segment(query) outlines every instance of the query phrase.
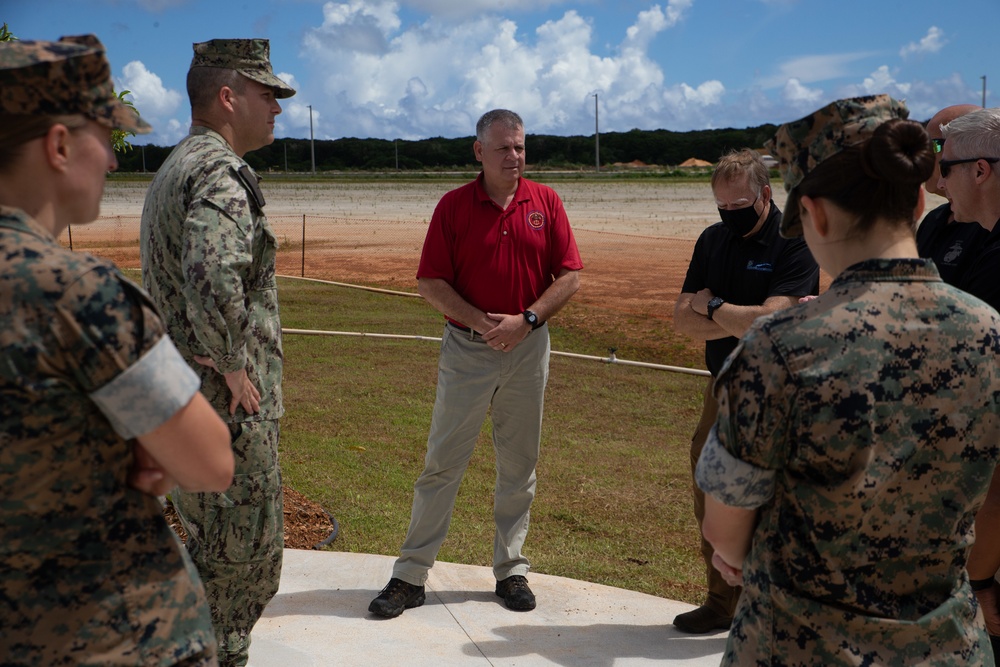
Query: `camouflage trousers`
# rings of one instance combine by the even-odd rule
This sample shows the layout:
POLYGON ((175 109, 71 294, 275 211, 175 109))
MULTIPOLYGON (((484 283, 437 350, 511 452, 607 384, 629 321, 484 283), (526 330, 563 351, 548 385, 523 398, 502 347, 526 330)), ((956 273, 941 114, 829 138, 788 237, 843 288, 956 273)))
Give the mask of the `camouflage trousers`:
POLYGON ((278 589, 283 555, 283 498, 278 457, 279 423, 274 420, 230 424, 235 461, 235 473, 233 485, 225 493, 186 493, 176 490, 173 495, 174 503, 188 537, 188 550, 203 582, 211 609, 212 620, 219 646, 219 664, 223 667, 241 667, 247 663, 251 631, 268 603, 278 589))

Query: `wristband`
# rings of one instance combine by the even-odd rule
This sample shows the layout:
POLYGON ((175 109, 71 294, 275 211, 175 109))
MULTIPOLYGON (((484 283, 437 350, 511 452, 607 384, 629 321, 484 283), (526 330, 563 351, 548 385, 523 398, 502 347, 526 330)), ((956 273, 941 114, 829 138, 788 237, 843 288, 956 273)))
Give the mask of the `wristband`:
POLYGON ((974 592, 982 591, 990 588, 994 585, 995 581, 993 577, 981 579, 970 579, 970 586, 974 592))

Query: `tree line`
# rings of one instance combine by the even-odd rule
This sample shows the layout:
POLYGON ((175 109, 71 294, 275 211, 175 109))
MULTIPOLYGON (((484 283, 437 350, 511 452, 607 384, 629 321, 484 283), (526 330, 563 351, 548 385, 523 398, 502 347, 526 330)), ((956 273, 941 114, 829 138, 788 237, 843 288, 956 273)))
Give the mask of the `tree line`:
MULTIPOLYGON (((414 141, 348 138, 314 141, 316 171, 429 170, 478 170, 472 148, 474 136, 455 138, 438 137, 414 141)), ((601 167, 638 161, 648 165, 675 166, 692 157, 714 163, 727 151, 744 147, 760 148, 774 135, 776 125, 766 124, 753 128, 704 130, 677 132, 666 130, 637 130, 603 133, 598 137, 601 167)), ((569 169, 594 168, 596 162, 594 136, 529 135, 526 139, 528 162, 533 168, 552 169, 569 169)), ((244 159, 257 171, 311 172, 313 159, 309 139, 281 138, 267 146, 247 154, 244 159)), ((173 147, 138 146, 118 155, 120 172, 157 171, 173 147)))

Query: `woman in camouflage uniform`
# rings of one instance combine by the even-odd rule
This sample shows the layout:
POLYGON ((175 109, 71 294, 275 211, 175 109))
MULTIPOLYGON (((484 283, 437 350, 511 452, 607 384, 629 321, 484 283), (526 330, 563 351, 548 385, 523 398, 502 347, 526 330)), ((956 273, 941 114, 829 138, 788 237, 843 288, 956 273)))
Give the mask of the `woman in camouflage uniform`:
POLYGON ((781 234, 803 235, 821 268, 835 278, 828 291, 813 300, 757 320, 725 364, 715 385, 721 412, 697 467, 697 481, 708 496, 704 533, 715 549, 713 561, 726 578, 744 585, 722 664, 791 665, 993 665, 993 656, 965 569, 976 512, 983 502, 1000 452, 1000 315, 986 304, 942 282, 932 261, 918 259, 913 230, 923 208, 920 186, 934 168, 934 153, 921 125, 907 120, 904 105, 883 95, 838 101, 801 120, 780 127, 773 144, 789 194, 781 234))
POLYGON ((178 484, 186 490, 223 490, 231 483, 234 465, 228 430, 198 390, 198 380, 174 347, 147 296, 107 261, 67 250, 56 240, 69 224, 84 224, 97 218, 106 173, 118 166, 110 145, 112 129, 146 132, 149 127, 115 97, 103 48, 93 35, 52 41, 0 43, 0 661, 5 665, 216 665, 216 645, 204 592, 191 562, 163 518, 156 496, 178 484))

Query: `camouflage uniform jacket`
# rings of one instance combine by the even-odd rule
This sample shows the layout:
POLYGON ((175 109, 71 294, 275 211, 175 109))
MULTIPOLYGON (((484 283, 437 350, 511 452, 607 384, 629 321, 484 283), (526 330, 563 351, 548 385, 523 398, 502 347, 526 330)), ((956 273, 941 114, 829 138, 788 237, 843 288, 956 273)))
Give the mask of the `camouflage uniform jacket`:
POLYGON ((264 214, 256 176, 220 135, 204 127, 192 127, 189 135, 177 145, 157 173, 148 190, 142 216, 140 241, 144 285, 165 318, 170 336, 202 380, 202 391, 223 418, 231 422, 278 419, 283 413, 281 383, 283 358, 275 270, 277 240, 264 214), (259 414, 249 415, 239 406, 234 418, 229 415, 230 392, 222 374, 245 368, 261 395, 259 414), (216 364, 218 372, 193 360, 195 355, 210 357, 216 364))
POLYGON ((148 297, 107 262, 63 248, 51 235, 21 211, 0 206, 0 602, 0 662, 7 664, 51 665, 62 664, 139 665, 170 664, 203 651, 214 653, 215 640, 204 592, 188 556, 164 520, 158 500, 127 487, 126 477, 133 458, 129 438, 153 430, 189 402, 198 389, 197 379, 173 347, 148 297))
POLYGON ((985 629, 965 573, 966 556, 974 540, 974 515, 982 503, 1000 452, 1000 315, 983 302, 943 283, 929 260, 869 260, 847 268, 819 298, 757 320, 727 361, 715 385, 721 412, 696 469, 700 488, 726 505, 759 510, 759 521, 743 569, 744 587, 722 664, 757 665, 896 665, 993 664, 985 629))

